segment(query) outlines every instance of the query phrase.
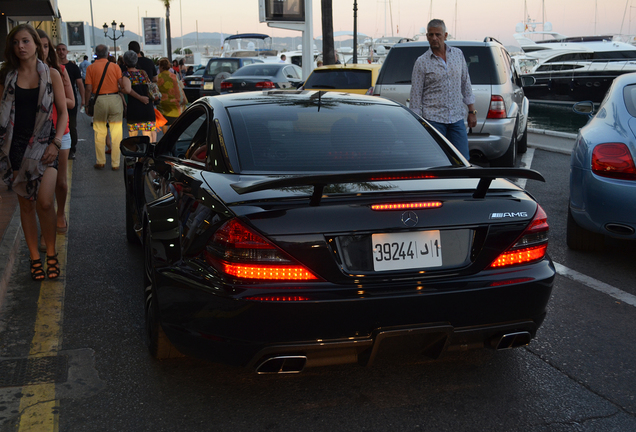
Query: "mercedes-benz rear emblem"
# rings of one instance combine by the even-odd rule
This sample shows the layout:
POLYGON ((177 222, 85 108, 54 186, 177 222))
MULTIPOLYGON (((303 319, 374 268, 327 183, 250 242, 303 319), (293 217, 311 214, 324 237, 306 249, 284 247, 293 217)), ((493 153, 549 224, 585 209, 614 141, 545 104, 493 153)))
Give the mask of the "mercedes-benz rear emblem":
POLYGON ((405 211, 402 215, 401 219, 404 225, 408 227, 413 227, 417 225, 419 219, 416 213, 412 211, 405 211))
POLYGON ((248 84, 245 82, 241 82, 241 86, 244 87, 248 84))

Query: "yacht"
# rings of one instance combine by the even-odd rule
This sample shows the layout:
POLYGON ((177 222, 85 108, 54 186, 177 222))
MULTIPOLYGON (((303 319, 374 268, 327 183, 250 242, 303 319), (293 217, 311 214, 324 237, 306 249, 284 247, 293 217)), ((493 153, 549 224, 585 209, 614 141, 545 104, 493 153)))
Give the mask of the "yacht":
POLYGON ((525 94, 531 102, 567 105, 586 100, 600 103, 615 77, 622 74, 636 71, 636 46, 616 39, 612 36, 594 36, 568 37, 551 31, 531 32, 514 34, 524 53, 514 58, 519 74, 535 78, 533 86, 524 86, 525 94))

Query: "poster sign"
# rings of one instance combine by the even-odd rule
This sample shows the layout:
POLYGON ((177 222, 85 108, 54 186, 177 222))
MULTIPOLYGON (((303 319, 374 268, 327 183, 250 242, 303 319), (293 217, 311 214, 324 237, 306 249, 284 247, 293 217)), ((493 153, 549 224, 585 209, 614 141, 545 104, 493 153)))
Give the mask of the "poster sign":
POLYGON ((304 0, 260 0, 265 2, 264 8, 265 18, 262 22, 274 21, 305 22, 305 12, 304 8, 305 4, 304 0))
POLYGON ((85 39, 84 28, 84 22, 67 22, 68 46, 82 46, 86 45, 85 39))
POLYGON ((161 36, 161 18, 155 18, 143 17, 144 44, 146 46, 158 46, 162 45, 161 36))

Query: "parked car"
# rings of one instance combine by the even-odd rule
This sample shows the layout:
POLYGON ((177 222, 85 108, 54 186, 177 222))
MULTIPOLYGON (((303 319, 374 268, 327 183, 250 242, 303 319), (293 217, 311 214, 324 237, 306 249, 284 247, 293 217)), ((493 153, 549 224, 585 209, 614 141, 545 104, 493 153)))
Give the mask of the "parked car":
MULTIPOLYGON (((523 92, 522 81, 513 64, 510 55, 502 45, 492 38, 486 38, 483 42, 473 41, 447 41, 448 45, 461 49, 465 56, 475 99, 475 108, 477 112, 477 126, 470 129, 468 135, 470 157, 477 159, 487 158, 491 166, 514 166, 517 154, 527 151, 527 124, 529 103, 523 92)), ((384 62, 372 94, 394 100, 408 106, 411 85, 411 78, 414 62, 430 48, 428 42, 408 42, 393 45, 384 62)))
POLYGON ((194 71, 191 75, 188 75, 183 78, 184 87, 184 91, 187 98, 190 103, 199 98, 200 96, 200 91, 203 85, 204 80, 203 75, 205 70, 205 66, 201 66, 194 71))
POLYGON ((302 85, 303 81, 301 68, 295 65, 286 63, 258 63, 244 66, 232 74, 232 76, 222 81, 220 89, 220 94, 229 93, 233 93, 262 90, 285 89, 296 89, 302 85))
POLYGON ((142 242, 144 253, 146 335, 151 354, 160 358, 183 354, 245 366, 262 373, 298 372, 309 366, 356 362, 368 365, 388 347, 409 347, 435 358, 444 351, 484 347, 504 349, 527 345, 544 319, 556 270, 547 254, 548 228, 546 214, 529 194, 504 178, 512 177, 544 180, 538 172, 519 168, 482 168, 469 165, 459 152, 425 122, 404 107, 389 100, 361 95, 306 91, 263 91, 201 98, 188 107, 155 146, 143 135, 122 140, 121 149, 125 157, 126 233, 130 242, 142 242))
POLYGON ((569 209, 567 223, 567 243, 570 248, 577 250, 595 250, 603 248, 605 236, 623 239, 636 239, 636 122, 636 73, 628 73, 615 78, 599 108, 594 114, 594 102, 580 102, 574 105, 574 112, 592 117, 587 125, 579 130, 571 157, 569 209))
POLYGON ((256 63, 263 63, 263 60, 249 57, 221 57, 217 58, 211 58, 208 62, 203 75, 203 86, 200 92, 200 96, 212 96, 220 94, 220 87, 223 80, 230 77, 235 72, 243 66, 256 63))
POLYGON ((322 66, 314 69, 307 79, 302 88, 309 90, 334 91, 361 94, 372 94, 373 88, 377 80, 381 64, 350 64, 346 65, 341 64, 335 65, 322 66))

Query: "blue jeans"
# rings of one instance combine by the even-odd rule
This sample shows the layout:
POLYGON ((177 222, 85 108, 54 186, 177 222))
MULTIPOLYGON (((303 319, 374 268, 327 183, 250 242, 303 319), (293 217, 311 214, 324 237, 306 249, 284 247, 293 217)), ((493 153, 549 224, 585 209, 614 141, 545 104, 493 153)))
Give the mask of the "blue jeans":
POLYGON ((468 140, 466 128, 463 120, 450 124, 440 123, 428 120, 427 120, 431 125, 454 145, 466 159, 470 159, 469 153, 468 140))

